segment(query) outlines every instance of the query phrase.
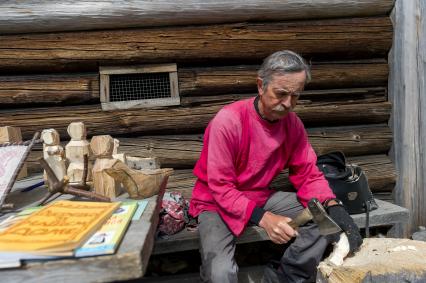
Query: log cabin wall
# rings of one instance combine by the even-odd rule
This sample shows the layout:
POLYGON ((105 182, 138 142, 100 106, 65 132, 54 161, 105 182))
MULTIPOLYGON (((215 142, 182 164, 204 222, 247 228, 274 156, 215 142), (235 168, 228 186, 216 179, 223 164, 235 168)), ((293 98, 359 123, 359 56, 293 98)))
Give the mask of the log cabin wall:
MULTIPOLYGON (((396 178, 394 166, 387 155, 392 143, 392 133, 387 124, 392 109, 387 97, 388 68, 387 55, 391 47, 393 30, 389 15, 394 1, 330 1, 308 5, 293 1, 257 1, 252 8, 244 1, 229 1, 202 11, 192 11, 195 16, 191 18, 190 7, 186 6, 186 17, 164 12, 166 16, 149 27, 136 19, 141 10, 135 10, 132 19, 122 15, 123 21, 99 20, 99 13, 82 21, 71 20, 47 13, 51 7, 40 8, 31 16, 33 26, 19 16, 19 10, 8 10, 15 12, 0 21, 0 126, 6 125, 20 127, 24 138, 29 139, 34 133, 48 127, 58 129, 63 142, 70 140, 65 130, 70 122, 82 121, 86 124, 89 136, 109 134, 120 139, 120 150, 135 156, 159 156, 163 167, 173 167, 177 170, 169 182, 169 188, 183 191, 186 196, 190 195, 194 179, 191 172, 202 148, 202 134, 208 122, 223 105, 239 99, 254 96, 256 92, 256 71, 263 58, 275 51, 290 49, 302 54, 312 65, 312 79, 295 110, 304 122, 312 144, 318 154, 341 149, 353 163, 360 164, 367 172, 371 188, 376 196, 390 201, 396 178), (102 111, 99 101, 99 66, 124 65, 138 65, 148 63, 177 63, 181 102, 181 106, 113 111, 102 111), (226 11, 227 5, 243 7, 235 10, 235 18, 226 11), (60 24, 49 25, 48 17, 56 16, 60 24), (262 17, 260 11, 269 15, 262 17)), ((34 160, 42 155, 40 146, 30 156, 29 171, 41 170, 34 160)), ((273 183, 274 188, 289 187, 284 171, 273 183)), ((95 1, 78 1, 94 5, 95 1)), ((0 10, 7 8, 1 3, 0 10)))

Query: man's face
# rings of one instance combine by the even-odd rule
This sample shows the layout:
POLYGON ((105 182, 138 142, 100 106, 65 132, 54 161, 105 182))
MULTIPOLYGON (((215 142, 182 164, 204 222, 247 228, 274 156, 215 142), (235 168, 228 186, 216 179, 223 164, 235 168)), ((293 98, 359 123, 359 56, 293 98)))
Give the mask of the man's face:
POLYGON ((263 90, 261 78, 257 78, 258 91, 260 96, 259 103, 259 110, 263 118, 273 121, 285 117, 296 105, 300 94, 304 88, 306 77, 305 71, 300 71, 300 72, 281 75, 273 75, 272 79, 269 83, 265 90, 264 88, 263 90))

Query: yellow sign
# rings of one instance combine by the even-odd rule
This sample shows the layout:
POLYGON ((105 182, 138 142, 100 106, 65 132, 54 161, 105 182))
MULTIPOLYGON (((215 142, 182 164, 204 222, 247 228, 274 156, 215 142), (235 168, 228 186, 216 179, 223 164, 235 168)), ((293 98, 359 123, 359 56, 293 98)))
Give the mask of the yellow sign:
POLYGON ((28 251, 57 254, 63 252, 69 252, 82 245, 95 231, 101 227, 104 223, 119 206, 120 203, 85 202, 69 201, 63 200, 55 202, 43 208, 17 223, 0 233, 0 251, 28 251))

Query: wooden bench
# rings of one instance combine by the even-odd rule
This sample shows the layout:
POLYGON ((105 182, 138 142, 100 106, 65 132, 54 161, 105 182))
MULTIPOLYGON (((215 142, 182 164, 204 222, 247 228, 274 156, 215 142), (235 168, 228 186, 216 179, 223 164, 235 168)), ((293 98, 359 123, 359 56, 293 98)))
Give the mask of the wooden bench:
MULTIPOLYGON (((155 255, 176 252, 198 249, 199 247, 198 231, 195 230, 191 231, 185 229, 180 232, 167 238, 157 239, 154 246, 153 254, 155 255)), ((370 213, 370 227, 390 226, 407 221, 409 216, 409 211, 404 208, 388 202, 376 199, 379 208, 370 213)), ((264 230, 257 226, 248 226, 242 236, 238 238, 237 243, 246 243, 269 240, 269 238, 264 230)), ((352 215, 357 225, 361 228, 365 228, 366 220, 366 214, 360 214, 352 215)))

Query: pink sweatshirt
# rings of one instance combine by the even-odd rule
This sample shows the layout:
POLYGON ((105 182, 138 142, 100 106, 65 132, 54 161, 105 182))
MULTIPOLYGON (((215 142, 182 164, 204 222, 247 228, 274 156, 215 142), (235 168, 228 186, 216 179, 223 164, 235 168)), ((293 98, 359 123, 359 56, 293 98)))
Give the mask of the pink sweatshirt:
POLYGON ((318 198, 320 202, 335 197, 323 175, 316 167, 316 155, 308 141, 306 132, 300 119, 292 112, 275 123, 271 123, 262 119, 254 108, 254 98, 233 103, 222 108, 208 125, 204 137, 204 144, 200 158, 194 167, 194 173, 198 178, 194 187, 190 204, 190 214, 195 217, 204 211, 216 211, 222 218, 234 235, 240 236, 248 222, 255 207, 263 207, 267 200, 275 191, 269 188, 271 181, 285 168, 289 168, 289 179, 297 191, 297 196, 304 207, 312 197, 318 198))

